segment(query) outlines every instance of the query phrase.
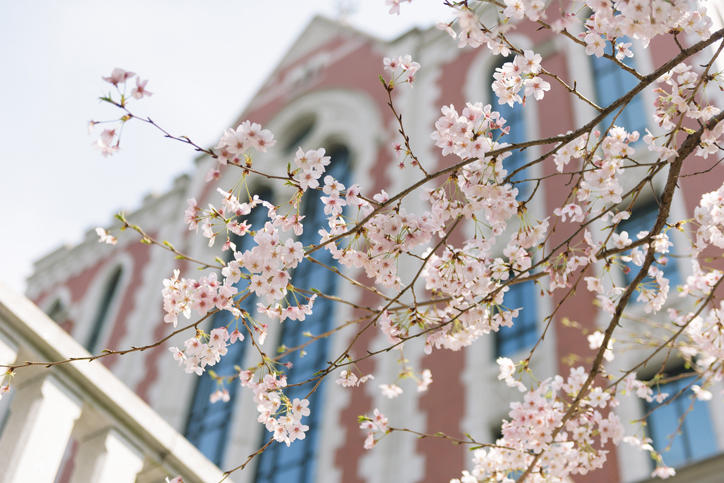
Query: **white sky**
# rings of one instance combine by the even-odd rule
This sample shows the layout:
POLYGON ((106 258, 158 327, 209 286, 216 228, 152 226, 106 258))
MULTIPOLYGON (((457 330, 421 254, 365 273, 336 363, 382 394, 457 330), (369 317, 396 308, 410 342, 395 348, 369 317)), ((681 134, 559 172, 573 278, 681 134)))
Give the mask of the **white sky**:
MULTIPOLYGON (((89 228, 108 224, 117 210, 138 208, 145 193, 166 191, 175 175, 190 171, 195 152, 182 145, 164 139, 147 126, 129 122, 118 154, 104 159, 92 145, 94 138, 87 133, 88 120, 114 117, 116 112, 96 100, 111 87, 99 78, 118 66, 141 74, 154 94, 139 105, 139 112, 148 115, 174 133, 187 135, 202 145, 211 144, 236 116, 307 23, 318 13, 335 16, 334 0, 64 0, 26 1, 0 0, 0 281, 22 292, 33 261, 64 243, 75 244, 89 228)), ((352 25, 384 38, 393 37, 416 25, 427 26, 449 17, 440 0, 419 0, 402 6, 402 16, 389 16, 383 0, 356 0, 356 12, 348 18, 352 25)))

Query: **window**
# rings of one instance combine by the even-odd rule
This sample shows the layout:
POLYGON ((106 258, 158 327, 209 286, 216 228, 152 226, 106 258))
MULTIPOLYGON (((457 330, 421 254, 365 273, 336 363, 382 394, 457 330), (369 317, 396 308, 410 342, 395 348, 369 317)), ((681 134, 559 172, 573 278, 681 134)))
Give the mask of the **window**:
MULTIPOLYGON (((589 56, 591 61, 597 101, 600 106, 605 108, 625 94, 638 84, 636 77, 622 69, 613 61, 603 57, 589 56)), ((628 104, 616 120, 616 124, 621 126, 629 132, 636 130, 643 136, 647 123, 645 110, 642 96, 638 94, 628 104)), ((606 129, 610 126, 613 119, 618 110, 615 110, 603 119, 602 130, 606 129)), ((630 67, 635 68, 635 64, 632 58, 628 57, 623 62, 630 67)), ((606 42, 605 54, 612 54, 611 42, 606 42)), ((626 37, 620 37, 617 42, 630 42, 626 37)))
POLYGON ((114 271, 106 283, 102 298, 92 326, 92 330, 85 347, 89 352, 93 352, 98 349, 99 340, 102 332, 107 322, 108 313, 111 303, 114 299, 119 291, 119 284, 123 271, 122 267, 118 266, 114 271))
POLYGON ((717 443, 712 427, 708 404, 693 397, 690 386, 695 383, 695 376, 679 377, 673 376, 671 381, 660 385, 655 388, 655 393, 667 393, 669 397, 662 403, 645 403, 645 410, 648 415, 647 422, 649 435, 653 441, 654 448, 661 453, 665 463, 670 466, 681 466, 708 457, 717 453, 717 443))
MULTIPOLYGON (((499 104, 497 96, 493 90, 491 84, 488 87, 492 108, 500 113, 501 116, 507 121, 505 125, 510 127, 510 132, 500 140, 510 144, 514 144, 526 141, 526 128, 524 116, 524 110, 522 104, 516 104, 512 107, 507 104, 499 104)), ((526 164, 526 155, 524 151, 520 150, 514 150, 511 155, 504 160, 504 168, 510 173, 526 164)), ((519 191, 517 198, 518 201, 525 201, 530 194, 533 186, 531 182, 519 183, 514 185, 519 191)), ((513 181, 520 181, 529 178, 528 169, 519 172, 510 179, 513 181)), ((505 58, 494 66, 491 72, 495 72, 495 68, 500 68, 504 63, 513 60, 509 58, 505 58)))
MULTIPOLYGON (((637 234, 642 231, 649 231, 653 228, 659 213, 658 204, 653 200, 645 204, 632 210, 630 218, 619 223, 617 230, 619 233, 624 231, 628 232, 629 238, 634 241, 638 239, 637 234)), ((670 294, 681 281, 677 266, 676 260, 672 257, 671 252, 667 254, 667 261, 666 265, 656 264, 664 272, 664 276, 669 280, 670 294)), ((640 268, 631 262, 625 262, 623 274, 626 285, 630 284, 639 272, 640 268)), ((643 280, 642 284, 656 284, 650 276, 643 280)), ((657 255, 657 260, 662 256, 657 255)), ((670 247, 670 251, 674 248, 675 247, 670 247)))
MULTIPOLYGON (((311 414, 302 421, 310 427, 304 440, 297 440, 288 447, 282 443, 274 442, 259 458, 255 482, 274 483, 310 483, 315 481, 315 455, 323 411, 321 407, 323 384, 318 389, 308 397, 310 404, 311 414)), ((302 323, 286 322, 282 325, 280 345, 295 347, 308 340, 304 333, 318 334, 331 329, 334 308, 330 300, 318 297, 315 302, 312 314, 302 323)), ((293 363, 292 368, 287 372, 288 384, 294 384, 308 379, 323 366, 327 358, 328 337, 316 341, 306 347, 306 354, 302 356, 298 351, 286 357, 283 361, 293 363)), ((293 284, 302 288, 315 288, 326 294, 334 294, 336 290, 336 276, 324 267, 304 260, 298 267, 293 275, 293 284)), ((320 199, 321 191, 309 191, 306 196, 303 213, 306 217, 307 224, 300 240, 304 246, 317 243, 319 238, 317 230, 327 224, 320 199)), ((326 172, 347 186, 349 180, 349 151, 343 145, 330 149, 331 163, 326 172)), ((314 384, 291 387, 284 392, 290 399, 306 397, 314 384)), ((328 250, 315 251, 315 258, 330 266, 336 266, 335 262, 328 250)), ((269 433, 264 433, 263 440, 268 439, 269 433)))
POLYGON ((503 303, 506 309, 522 308, 512 327, 501 327, 499 331, 495 333, 496 357, 509 357, 532 346, 537 340, 538 336, 536 302, 536 288, 533 280, 511 285, 505 294, 503 303))
POLYGON ((58 324, 64 323, 68 318, 68 312, 66 308, 60 298, 57 298, 53 303, 46 312, 49 318, 50 318, 58 324))
POLYGON ((295 122, 295 130, 292 131, 292 134, 284 145, 283 152, 286 154, 294 153, 302 143, 311 133, 314 129, 316 122, 315 116, 305 117, 295 122))
MULTIPOLYGON (((238 342, 229 346, 227 354, 214 366, 207 369, 198 379, 187 421, 185 435, 203 454, 217 465, 221 466, 228 439, 228 433, 239 388, 238 380, 226 385, 230 398, 228 402, 210 403, 210 395, 221 387, 208 373, 209 369, 213 370, 219 377, 230 376, 235 373, 234 366, 242 366, 246 347, 246 342, 238 342)), ((266 219, 267 210, 259 205, 250 213, 248 222, 252 225, 252 231, 262 227, 266 219)), ((211 328, 226 327, 234 323, 233 315, 227 311, 220 311, 212 317, 211 328)), ((253 248, 253 238, 248 235, 240 239, 232 240, 236 243, 237 251, 243 251, 253 248)), ((250 295, 241 305, 242 309, 252 313, 256 303, 256 296, 250 295)), ((249 281, 243 278, 235 285, 239 293, 243 292, 249 281)), ((261 198, 268 199, 270 192, 266 191, 259 194, 261 198)), ((239 323, 239 329, 246 337, 247 333, 243 324, 239 323)), ((229 328, 230 333, 235 326, 229 328)))

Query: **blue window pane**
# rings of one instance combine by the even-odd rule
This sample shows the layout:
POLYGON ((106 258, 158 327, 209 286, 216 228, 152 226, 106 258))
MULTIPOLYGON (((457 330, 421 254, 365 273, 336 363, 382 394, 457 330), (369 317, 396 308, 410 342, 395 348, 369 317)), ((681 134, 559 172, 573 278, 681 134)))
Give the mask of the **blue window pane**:
MULTIPOLYGON (((612 61, 603 57, 590 56, 598 105, 605 108, 635 87, 638 83, 636 77, 622 69, 612 61)), ((632 99, 624 110, 617 118, 616 124, 623 127, 629 132, 636 130, 643 135, 647 124, 646 115, 642 96, 639 94, 632 99)), ((608 128, 618 110, 615 110, 603 119, 602 129, 608 128)), ((623 62, 630 67, 636 68, 632 58, 628 57, 623 62)), ((606 42, 605 53, 612 54, 611 42, 606 42)), ((618 42, 628 42, 627 37, 621 37, 618 42)))
MULTIPOLYGON (((289 482, 310 483, 315 480, 315 458, 321 420, 324 383, 308 397, 311 414, 302 421, 309 427, 304 440, 297 440, 288 447, 282 443, 275 442, 259 457, 255 482, 260 483, 285 483, 289 482)), ((279 344, 291 348, 300 345, 309 339, 303 334, 308 331, 315 335, 332 329, 333 306, 330 300, 318 297, 315 302, 312 314, 303 322, 288 321, 283 324, 279 344)), ((295 384, 311 378, 317 370, 323 368, 327 359, 328 339, 324 338, 307 345, 304 356, 297 351, 285 357, 282 361, 293 363, 292 368, 287 371, 287 384, 295 384)), ((336 291, 336 276, 324 267, 304 260, 295 271, 292 278, 293 285, 306 289, 315 288, 323 293, 333 295, 336 291)), ((303 213, 306 217, 304 231, 299 240, 305 246, 317 243, 319 238, 318 229, 328 225, 320 199, 322 192, 307 192, 303 213)), ((349 151, 342 146, 329 150, 332 161, 326 172, 347 186, 349 182, 349 151)), ((315 383, 309 383, 288 388, 285 393, 290 399, 306 397, 315 383)), ((337 266, 336 262, 327 250, 322 249, 313 254, 316 259, 329 266, 337 266)), ((264 433, 264 440, 269 439, 269 433, 264 433)))
POLYGON ((293 482, 300 482, 304 481, 304 470, 303 466, 285 466, 280 463, 278 472, 275 475, 274 481, 293 482))
MULTIPOLYGON (((712 427, 712 422, 710 418, 708 403, 697 399, 694 402, 692 411, 687 414, 685 424, 687 428, 687 433, 690 437, 689 443, 693 459, 698 459, 707 457, 717 452, 717 445, 715 436, 712 427)), ((682 413, 688 409, 690 401, 682 402, 682 413)))
MULTIPOLYGON (((633 210, 629 219, 619 223, 617 230, 619 233, 624 231, 628 232, 629 238, 634 241, 638 239, 637 234, 642 231, 648 232, 653 228, 659 213, 658 205, 654 202, 652 202, 633 210)), ((669 280, 670 294, 675 289, 676 285, 681 284, 681 277, 677 265, 676 259, 672 256, 675 247, 670 247, 670 253, 668 253, 666 265, 656 263, 655 265, 663 271, 665 277, 669 280)), ((623 272, 626 285, 630 284, 635 278, 640 270, 640 267, 630 262, 625 262, 624 265, 627 269, 623 272)), ((650 277, 646 277, 642 283, 649 285, 656 285, 654 279, 650 277)), ((661 258, 661 255, 657 255, 657 260, 661 258)), ((634 297, 630 300, 635 301, 634 297)))
MULTIPOLYGON (((221 387, 206 371, 199 377, 188 418, 185 435, 201 452, 217 465, 221 466, 228 438, 228 432, 239 387, 239 383, 232 383, 226 386, 230 398, 228 402, 219 402, 212 404, 209 399, 212 393, 221 387)), ((227 354, 211 369, 220 377, 235 375, 234 366, 242 366, 247 343, 238 342, 229 346, 227 354)), ((234 321, 233 315, 227 311, 220 311, 212 317, 211 328, 226 327, 234 321)), ((262 207, 257 207, 250 215, 249 221, 253 230, 260 228, 266 219, 266 210, 262 207)), ((244 251, 253 247, 254 242, 252 236, 246 236, 236 241, 237 251, 244 251)), ((246 298, 240 308, 252 312, 257 299, 252 295, 246 298)), ((242 278, 235 286, 241 294, 246 288, 249 281, 242 278)), ((265 199, 270 195, 267 190, 259 195, 265 199)), ((246 335, 245 327, 239 325, 239 330, 246 335)))
POLYGON ((649 434, 657 451, 661 452, 665 463, 671 466, 681 466, 714 455, 718 450, 707 403, 694 398, 689 386, 694 383, 694 376, 659 385, 655 392, 669 394, 662 406, 655 402, 645 404, 646 413, 652 411, 647 420, 649 434))
POLYGON ((496 356, 508 357, 532 346, 536 341, 538 337, 536 301, 536 289, 534 281, 527 281, 522 283, 511 285, 509 291, 505 294, 503 305, 508 309, 522 308, 512 327, 503 327, 495 334, 496 350, 496 356))
MULTIPOLYGON (((507 121, 505 125, 510 127, 510 131, 508 135, 503 136, 501 140, 510 144, 520 143, 526 141, 526 130, 523 106, 520 104, 516 104, 512 107, 507 104, 499 104, 497 96, 489 85, 489 93, 492 108, 500 113, 501 116, 507 121)), ((510 173, 525 165, 527 161, 525 152, 520 150, 515 150, 503 163, 505 169, 510 173)), ((531 193, 533 186, 532 182, 520 183, 514 185, 519 191, 517 198, 518 201, 525 201, 531 193)), ((519 172, 510 179, 513 181, 519 181, 530 178, 528 168, 519 172)), ((500 68, 506 62, 512 59, 505 58, 495 66, 491 72, 495 72, 495 68, 500 68)))
POLYGON ((662 406, 654 411, 648 420, 650 435, 654 446, 658 451, 662 451, 671 443, 670 450, 665 453, 665 461, 668 465, 677 466, 683 464, 686 460, 686 451, 684 445, 684 439, 681 437, 677 437, 672 441, 666 439, 677 431, 679 420, 678 408, 675 403, 667 406, 662 406))

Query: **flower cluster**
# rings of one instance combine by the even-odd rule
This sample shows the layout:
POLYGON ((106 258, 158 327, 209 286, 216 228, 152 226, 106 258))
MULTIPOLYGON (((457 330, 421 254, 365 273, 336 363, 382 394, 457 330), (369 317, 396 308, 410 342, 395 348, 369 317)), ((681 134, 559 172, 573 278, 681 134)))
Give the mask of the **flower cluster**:
POLYGON ((374 408, 372 417, 364 416, 359 416, 360 428, 367 433, 364 443, 364 449, 372 449, 378 441, 388 432, 389 428, 388 419, 376 408, 374 408))
POLYGON ((242 371, 240 375, 241 385, 250 388, 254 394, 254 401, 257 405, 258 416, 257 420, 264 425, 276 441, 285 443, 288 447, 293 441, 305 439, 309 427, 302 423, 302 418, 310 414, 309 400, 294 398, 291 402, 283 392, 283 388, 287 386, 286 377, 273 374, 267 374, 258 381, 254 381, 254 374, 250 371, 242 371))
MULTIPOLYGON (((584 474, 602 466, 606 459, 607 451, 601 448, 610 440, 616 444, 623 438, 623 426, 612 408, 618 404, 609 390, 596 386, 582 399, 578 410, 564 422, 564 416, 586 380, 586 370, 582 367, 572 369, 567 379, 560 376, 544 380, 536 387, 525 392, 523 400, 510 403, 509 419, 503 421, 502 437, 496 441, 496 447, 474 450, 472 471, 466 473, 460 481, 506 481, 511 472, 524 470, 538 458, 529 477, 530 481, 566 481, 571 475, 584 474)), ((504 362, 501 366, 501 378, 513 386, 511 364, 504 362)))
POLYGON ((315 189, 319 187, 318 179, 321 177, 325 170, 325 166, 329 165, 331 158, 325 155, 325 149, 323 148, 304 152, 300 146, 295 154, 294 163, 298 168, 292 174, 302 190, 305 191, 309 188, 315 189))
POLYGON ((605 42, 626 37, 640 39, 645 47, 654 37, 674 31, 684 31, 702 38, 707 36, 712 23, 704 7, 688 0, 650 0, 643 6, 642 2, 605 1, 587 0, 586 4, 591 8, 592 14, 585 24, 586 30, 580 34, 587 46, 586 53, 590 55, 602 56, 604 52, 605 42), (692 9, 693 4, 697 9, 692 9))
MULTIPOLYGON (((692 119, 702 123, 708 121, 722 111, 718 107, 701 95, 708 85, 713 83, 720 89, 724 89, 724 75, 705 75, 686 63, 680 63, 657 80, 659 85, 655 91, 658 95, 654 103, 655 109, 654 117, 658 125, 666 131, 656 137, 649 131, 644 138, 649 150, 655 152, 662 159, 667 159, 677 155, 676 145, 668 141, 669 133, 679 129, 681 122, 684 118, 692 119)), ((706 158, 717 151, 716 143, 724 134, 724 123, 720 122, 710 129, 705 128, 696 151, 696 155, 706 158)))
POLYGON ((369 374, 359 377, 351 371, 343 370, 340 375, 335 382, 343 387, 357 387, 365 383, 369 380, 375 379, 373 375, 369 374))
MULTIPOLYGON (((576 26, 580 21, 576 14, 580 9, 577 5, 555 4, 554 18, 549 27, 555 32, 580 30, 579 37, 585 44, 586 55, 604 56, 607 42, 611 42, 612 50, 618 62, 633 56, 630 42, 625 42, 626 37, 640 40, 645 48, 655 36, 675 32, 682 32, 705 39, 713 23, 704 6, 689 0, 652 0, 644 5, 636 1, 585 0, 585 5, 590 8, 592 13, 582 26, 576 26)), ((540 0, 505 0, 494 15, 486 8, 485 23, 476 12, 476 6, 483 2, 449 2, 450 8, 454 9, 456 18, 453 22, 438 24, 439 28, 447 31, 457 41, 460 48, 468 46, 476 48, 484 45, 495 55, 509 56, 511 47, 504 35, 517 28, 517 23, 525 18, 534 22, 547 18, 547 2, 540 0)), ((535 92, 537 87, 530 87, 535 92)))
MULTIPOLYGON (((669 280, 665 277, 664 270, 653 264, 648 268, 647 277, 636 287, 638 291, 637 301, 644 303, 643 308, 646 313, 655 313, 661 310, 667 299, 669 291, 669 280)), ((617 286, 613 283, 606 285, 599 278, 586 276, 585 280, 589 291, 594 292, 604 311, 613 314, 618 301, 625 291, 626 286, 617 286)), ((643 243, 630 250, 627 254, 619 256, 620 261, 626 263, 623 270, 631 270, 631 266, 641 267, 644 263, 650 243, 643 243)), ((661 233, 651 238, 651 244, 656 254, 667 254, 671 245, 667 233, 661 233)), ((611 238, 615 248, 620 249, 629 246, 632 242, 627 231, 611 234, 611 238)), ((614 216, 614 222, 629 216, 628 212, 622 212, 614 216)), ((647 238, 649 234, 646 230, 636 234, 638 241, 647 238)), ((669 261, 665 256, 653 260, 658 264, 664 265, 669 261)))
POLYGON ((484 106, 480 103, 467 103, 460 115, 453 105, 441 107, 442 116, 435 122, 435 130, 431 135, 436 146, 442 149, 442 155, 454 154, 462 159, 473 158, 482 158, 488 152, 500 146, 493 139, 493 132, 498 129, 501 134, 507 134, 509 129, 504 127, 506 121, 497 111, 493 111, 489 104, 484 106))
MULTIPOLYGON (((220 358, 228 352, 227 346, 229 346, 230 336, 225 326, 211 330, 209 334, 207 343, 202 341, 203 335, 191 337, 185 341, 183 350, 176 347, 168 348, 173 355, 174 359, 178 361, 179 365, 183 365, 186 373, 194 373, 201 376, 206 366, 213 366, 220 361, 220 358)), ((240 339, 236 336, 231 342, 232 343, 240 339)))
POLYGON ((241 313, 233 306, 233 296, 237 293, 237 289, 231 284, 220 284, 215 272, 198 280, 179 278, 181 272, 176 268, 172 277, 163 281, 164 287, 162 291, 163 305, 165 313, 164 322, 177 326, 179 313, 190 319, 193 313, 198 317, 204 317, 211 309, 228 310, 237 318, 241 313))
POLYGON ((223 135, 215 148, 217 155, 217 161, 220 165, 224 165, 230 162, 234 164, 241 164, 241 161, 250 162, 250 158, 244 156, 251 149, 256 149, 257 151, 264 152, 276 143, 271 131, 264 129, 257 123, 245 120, 234 129, 230 128, 226 129, 223 135))
POLYGON ((708 245, 713 245, 720 248, 724 248, 724 183, 718 190, 707 193, 703 195, 698 206, 695 210, 695 219, 699 226, 696 232, 696 238, 694 246, 696 251, 699 252, 708 245))
POLYGON ((118 68, 114 68, 110 76, 103 77, 104 80, 117 88, 124 85, 126 81, 135 77, 136 77, 136 86, 131 90, 131 96, 136 99, 140 99, 153 95, 145 88, 149 80, 142 80, 139 76, 137 78, 135 73, 118 68))
MULTIPOLYGON (((134 73, 120 68, 114 68, 109 76, 102 77, 102 79, 115 87, 117 98, 112 94, 102 97, 101 100, 125 108, 128 103, 127 88, 126 82, 135 77, 136 79, 136 85, 131 90, 130 97, 139 100, 153 94, 145 88, 149 80, 143 80, 134 73)), ((107 128, 102 131, 95 145, 104 156, 110 156, 118 151, 120 143, 120 129, 112 128, 107 128)), ((132 118, 127 112, 121 118, 114 122, 121 125, 132 118)), ((91 121, 89 125, 89 132, 100 122, 91 121)))
MULTIPOLYGON (((691 341, 689 349, 685 351, 695 363, 701 373, 705 375, 704 380, 720 381, 724 376, 724 369, 720 363, 724 358, 724 301, 720 301, 719 306, 715 306, 704 315, 695 317, 691 314, 684 318, 674 318, 680 322, 684 320, 690 320, 685 332, 691 341)), ((723 274, 719 273, 719 278, 723 274)))
MULTIPOLYGON (((397 273, 398 265, 397 261, 401 254, 413 250, 430 239, 433 233, 440 227, 432 217, 412 214, 403 209, 378 212, 365 223, 365 235, 366 249, 356 249, 351 246, 342 248, 330 242, 326 247, 338 261, 344 265, 359 268, 364 268, 367 275, 383 286, 392 287, 400 283, 397 273)), ((346 204, 356 206, 359 210, 359 216, 364 217, 370 214, 373 208, 367 201, 355 195, 360 190, 356 185, 347 190, 344 200, 339 193, 339 183, 330 178, 330 182, 325 184, 325 193, 329 192, 329 197, 322 197, 325 207, 325 212, 333 216, 340 211, 340 206, 346 204)), ((344 232, 346 226, 341 218, 331 218, 329 232, 322 230, 324 241, 334 235, 344 232)), ((384 191, 374 196, 376 202, 383 202, 386 198, 384 191)))
POLYGON ((278 304, 271 306, 266 306, 260 303, 257 304, 257 308, 259 312, 264 314, 273 319, 277 319, 281 322, 287 320, 304 321, 308 315, 311 315, 314 303, 318 295, 314 294, 308 298, 307 303, 296 305, 288 305, 284 307, 280 304, 278 304))
MULTIPOLYGON (((620 203, 622 199, 623 188, 620 181, 624 159, 634 154, 635 150, 629 145, 639 140, 639 133, 635 131, 629 134, 623 127, 613 126, 608 130, 608 134, 601 142, 601 154, 595 152, 591 159, 592 169, 585 172, 577 196, 579 202, 599 200, 605 203, 620 203)), ((594 131, 594 139, 591 143, 597 143, 600 134, 594 131)))
POLYGON ((333 177, 330 175, 326 175, 324 181, 323 193, 328 196, 323 196, 320 198, 324 206, 324 213, 332 219, 336 219, 342 212, 347 203, 346 199, 340 195, 345 190, 345 186, 333 177))
POLYGON ((541 73, 541 56, 530 50, 525 50, 523 55, 516 55, 513 61, 504 63, 501 67, 497 68, 493 76, 495 80, 492 84, 492 88, 498 98, 500 104, 507 104, 512 106, 516 103, 524 103, 526 98, 531 96, 538 100, 543 99, 545 92, 550 90, 550 84, 537 75, 541 73), (519 91, 524 87, 524 97, 519 96, 519 91))
POLYGON ((391 58, 385 57, 383 60, 385 70, 389 71, 393 75, 388 84, 390 87, 400 83, 408 83, 412 85, 415 79, 415 75, 420 68, 420 64, 412 60, 412 56, 408 54, 397 58, 391 58))

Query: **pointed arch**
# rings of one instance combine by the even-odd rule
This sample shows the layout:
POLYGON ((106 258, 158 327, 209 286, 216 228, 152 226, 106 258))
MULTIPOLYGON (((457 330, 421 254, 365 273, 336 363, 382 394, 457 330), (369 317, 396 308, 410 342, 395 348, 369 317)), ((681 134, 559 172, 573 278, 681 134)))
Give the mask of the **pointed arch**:
POLYGON ((99 305, 97 307, 96 314, 93 320, 90 333, 85 345, 86 349, 90 352, 94 352, 99 344, 101 335, 108 322, 109 310, 113 302, 117 297, 120 291, 120 284, 124 270, 122 266, 118 265, 112 271, 105 284, 99 305))

